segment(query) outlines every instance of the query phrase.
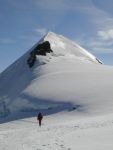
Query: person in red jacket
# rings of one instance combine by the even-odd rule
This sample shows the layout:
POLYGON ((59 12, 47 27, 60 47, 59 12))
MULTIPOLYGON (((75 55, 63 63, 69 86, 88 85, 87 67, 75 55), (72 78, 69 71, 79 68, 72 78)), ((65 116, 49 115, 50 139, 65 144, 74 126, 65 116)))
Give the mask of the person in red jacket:
POLYGON ((41 112, 39 112, 37 118, 37 119, 39 123, 40 128, 41 126, 41 121, 42 123, 43 116, 41 112))

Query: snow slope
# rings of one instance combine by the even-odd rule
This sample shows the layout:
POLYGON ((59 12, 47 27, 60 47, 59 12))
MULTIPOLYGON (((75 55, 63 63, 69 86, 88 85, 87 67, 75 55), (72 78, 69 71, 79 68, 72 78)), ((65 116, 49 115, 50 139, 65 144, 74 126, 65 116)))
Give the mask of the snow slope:
POLYGON ((42 127, 40 128, 37 123, 35 118, 26 119, 22 119, 17 121, 13 121, 9 123, 1 124, 0 127, 0 149, 3 150, 13 150, 11 149, 18 150, 77 150, 112 150, 113 148, 113 141, 112 143, 113 135, 113 120, 112 115, 80 118, 76 115, 73 115, 71 111, 68 113, 64 112, 63 113, 59 113, 56 115, 45 116, 44 118, 42 127))
POLYGON ((29 68, 26 62, 29 56, 30 51, 34 48, 37 44, 31 49, 27 53, 8 68, 0 75, 0 101, 1 105, 0 112, 1 116, 9 114, 13 115, 18 118, 21 112, 25 113, 26 112, 36 112, 40 110, 44 111, 46 113, 52 113, 60 111, 65 110, 69 111, 73 109, 75 113, 78 113, 84 115, 91 115, 111 113, 113 104, 113 96, 112 92, 113 86, 113 76, 112 78, 113 71, 113 67, 102 65, 95 59, 97 58, 76 44, 64 37, 51 32, 50 32, 39 42, 49 41, 52 49, 54 53, 46 56, 37 56, 37 60, 33 68, 29 68))

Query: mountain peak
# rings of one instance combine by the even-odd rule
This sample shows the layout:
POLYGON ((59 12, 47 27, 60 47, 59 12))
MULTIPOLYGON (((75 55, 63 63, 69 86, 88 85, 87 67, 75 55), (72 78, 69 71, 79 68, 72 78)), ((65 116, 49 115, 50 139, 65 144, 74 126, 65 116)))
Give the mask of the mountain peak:
POLYGON ((98 64, 101 63, 98 59, 86 50, 79 45, 67 38, 61 35, 59 35, 53 32, 49 32, 30 50, 30 55, 28 59, 27 58, 27 62, 29 66, 30 67, 34 66, 34 64, 36 61, 36 55, 40 55, 45 56, 48 54, 46 53, 51 53, 51 51, 54 55, 55 56, 62 56, 66 57, 65 56, 70 58, 70 56, 76 60, 82 62, 80 61, 85 62, 89 62, 98 64))
POLYGON ((61 35, 57 34, 53 32, 49 32, 44 36, 43 41, 49 41, 49 42, 51 46, 51 48, 56 55, 63 55, 61 56, 65 55, 63 56, 70 54, 68 55, 72 55, 83 60, 86 60, 94 63, 98 63, 96 64, 101 63, 102 65, 102 62, 89 52, 76 43, 65 37, 61 35))
POLYGON ((49 31, 46 35, 46 36, 53 35, 57 35, 57 34, 51 31, 49 31))

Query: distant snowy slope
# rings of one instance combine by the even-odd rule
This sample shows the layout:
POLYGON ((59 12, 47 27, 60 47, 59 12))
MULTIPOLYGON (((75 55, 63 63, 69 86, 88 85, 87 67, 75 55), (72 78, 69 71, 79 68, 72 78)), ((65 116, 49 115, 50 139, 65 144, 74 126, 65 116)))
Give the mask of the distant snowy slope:
POLYGON ((109 113, 113 112, 112 108, 113 104, 113 96, 112 92, 113 86, 113 67, 102 65, 97 61, 96 57, 91 54, 76 44, 64 37, 50 32, 38 43, 31 49, 27 53, 8 68, 0 75, 0 116, 6 116, 9 114, 17 115, 18 112, 28 112, 41 110, 51 112, 60 111, 65 109, 69 111, 73 109, 75 113, 86 114, 96 114, 109 113), (45 56, 37 55, 36 57, 36 61, 33 67, 29 68, 27 61, 29 54, 39 43, 43 43, 43 41, 49 41, 52 49, 54 53, 49 53, 45 56))

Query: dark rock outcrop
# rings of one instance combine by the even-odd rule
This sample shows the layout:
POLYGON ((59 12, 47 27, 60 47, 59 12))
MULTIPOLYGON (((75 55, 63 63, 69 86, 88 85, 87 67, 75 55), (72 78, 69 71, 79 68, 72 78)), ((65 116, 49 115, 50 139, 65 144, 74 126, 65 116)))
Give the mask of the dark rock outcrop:
POLYGON ((49 41, 46 41, 38 45, 31 51, 30 56, 27 61, 28 64, 30 68, 33 66, 36 60, 36 55, 39 55, 46 56, 46 53, 50 53, 53 52, 51 49, 49 41))

